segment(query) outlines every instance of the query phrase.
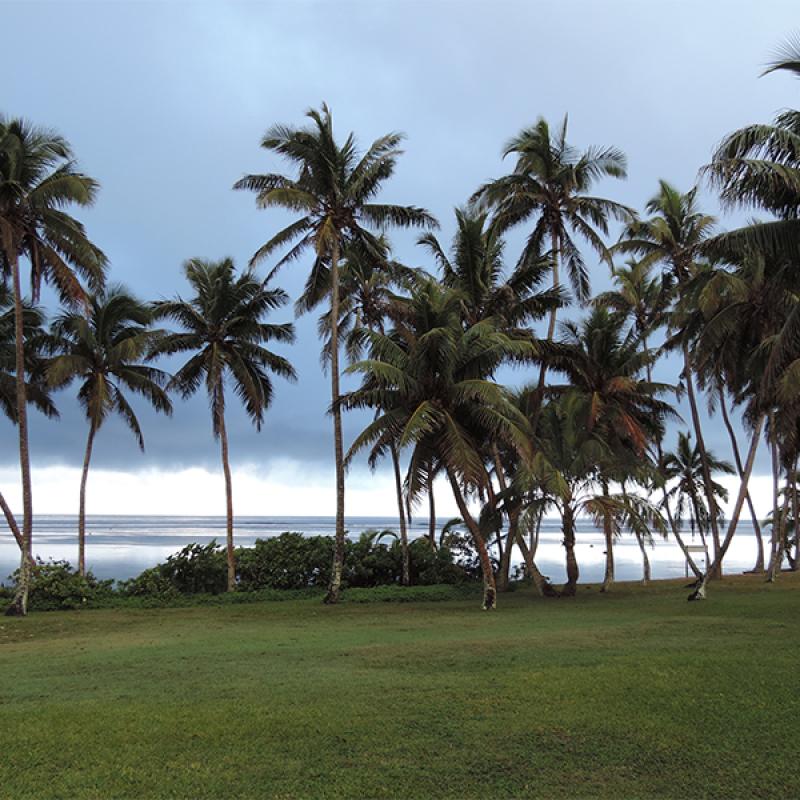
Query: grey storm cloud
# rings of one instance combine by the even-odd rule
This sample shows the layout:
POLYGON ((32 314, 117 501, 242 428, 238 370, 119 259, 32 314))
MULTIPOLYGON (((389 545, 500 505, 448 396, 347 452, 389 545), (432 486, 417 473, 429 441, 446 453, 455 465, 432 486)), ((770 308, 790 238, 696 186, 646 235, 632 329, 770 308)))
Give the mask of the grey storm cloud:
MULTIPOLYGON (((444 241, 452 235, 452 211, 482 182, 503 172, 502 143, 541 114, 553 122, 569 112, 570 138, 576 145, 615 144, 628 155, 629 180, 602 184, 597 191, 640 209, 663 176, 683 189, 691 186, 722 135, 746 123, 765 120, 796 97, 796 85, 781 75, 759 80, 760 67, 796 23, 796 2, 726 2, 724 15, 718 2, 567 2, 216 2, 1 2, 0 111, 57 129, 71 142, 83 169, 103 186, 96 206, 80 216, 112 261, 112 280, 123 282, 144 299, 167 297, 186 290, 180 268, 186 258, 233 256, 240 266, 289 216, 256 210, 252 196, 230 188, 243 173, 285 168, 257 146, 264 131, 273 123, 303 124, 305 108, 328 102, 340 137, 353 129, 363 146, 390 129, 407 133, 406 150, 383 196, 388 201, 426 206, 441 220, 444 241)), ((232 453, 236 459, 268 461, 276 457, 323 463, 331 458, 328 383, 320 368, 314 318, 299 322, 297 344, 282 350, 297 364, 300 380, 293 386, 276 381, 276 398, 261 436, 231 407, 232 453)), ((97 443, 96 464, 128 468, 217 463, 206 401, 200 397, 177 405, 172 420, 141 409, 148 450, 143 458, 117 421, 110 422, 97 443)), ((60 394, 61 424, 34 418, 32 440, 36 463, 80 463, 86 430, 79 409, 69 393, 60 394)), ((412 234, 393 235, 397 255, 409 264, 425 264, 412 234)), ((307 264, 288 266, 277 280, 294 299, 302 288, 307 264)), ((14 461, 13 429, 0 421, 0 463, 14 461)), ((716 420, 709 427, 710 444, 725 455, 729 446, 716 420)), ((594 290, 608 286, 607 267, 594 263, 594 290)), ((662 380, 676 381, 677 363, 670 360, 660 367, 662 380)), ((508 258, 513 261, 525 231, 509 237, 508 258)), ((350 418, 345 429, 351 438, 365 418, 350 418)), ((276 321, 292 315, 289 308, 275 314, 276 321)), ((734 225, 744 217, 726 217, 722 224, 734 225)), ((717 211, 713 197, 705 194, 708 209, 717 211)))

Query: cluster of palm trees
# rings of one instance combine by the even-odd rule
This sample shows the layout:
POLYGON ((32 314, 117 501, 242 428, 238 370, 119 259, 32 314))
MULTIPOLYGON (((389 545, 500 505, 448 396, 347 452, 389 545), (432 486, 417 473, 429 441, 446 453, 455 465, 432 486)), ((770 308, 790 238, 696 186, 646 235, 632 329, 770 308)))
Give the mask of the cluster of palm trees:
MULTIPOLYGON (((0 494, 0 506, 22 552, 15 613, 24 613, 32 568, 32 501, 28 444, 28 405, 53 416, 52 390, 76 381, 89 426, 80 495, 79 570, 84 571, 85 486, 95 437, 108 414, 119 413, 143 447, 142 433, 127 395, 134 392, 168 415, 172 389, 185 398, 206 386, 227 483, 228 588, 235 588, 232 493, 225 419, 226 397, 233 391, 258 429, 273 395, 272 376, 294 379, 293 366, 266 346, 293 340, 292 324, 268 324, 266 316, 289 300, 272 282, 279 269, 307 256, 312 265, 295 313, 323 309, 318 323, 324 365, 330 374, 337 498, 334 560, 327 602, 339 600, 345 540, 345 473, 351 459, 366 450, 371 467, 388 455, 393 468, 407 584, 407 521, 424 496, 434 525, 434 480, 447 481, 481 562, 486 609, 508 585, 516 550, 540 594, 574 594, 580 576, 575 551, 577 517, 589 515, 606 536, 605 591, 614 581, 614 541, 627 530, 637 539, 648 579, 647 548, 655 535, 675 537, 697 579, 692 597, 704 597, 708 580, 718 577, 746 504, 759 545, 755 568, 774 580, 786 558, 797 569, 798 462, 800 451, 800 111, 783 111, 771 125, 753 125, 726 137, 702 172, 727 207, 742 206, 764 211, 770 218, 727 232, 698 207, 696 187, 684 193, 663 180, 642 214, 591 192, 598 180, 626 177, 625 157, 614 148, 575 149, 568 141, 567 120, 553 130, 543 118, 508 142, 511 172, 480 187, 455 214, 455 234, 449 247, 436 237, 437 221, 423 207, 381 204, 376 197, 396 166, 403 137, 390 133, 360 152, 352 134, 341 144, 335 137, 330 109, 309 110, 307 127, 274 126, 260 144, 289 164, 290 172, 246 175, 233 188, 254 192, 258 207, 287 209, 298 217, 261 246, 241 273, 230 262, 188 261, 184 270, 194 297, 144 304, 120 287, 106 286, 107 259, 65 208, 92 204, 98 185, 79 171, 63 138, 20 121, 0 118, 0 405, 18 429, 23 503, 21 526, 0 494), (541 520, 549 512, 562 519, 567 581, 558 591, 537 568, 535 558, 541 520), (758 521, 747 487, 760 444, 772 454, 773 509, 768 521, 758 521), (419 244, 432 262, 429 270, 408 267, 394 259, 386 233, 390 227, 419 227, 419 244), (725 421, 734 464, 719 458, 706 446, 700 412, 702 400, 725 421), (690 431, 680 433, 675 453, 665 450, 666 424, 680 419, 671 401, 685 394, 690 410, 690 431), (590 274, 581 246, 609 266, 614 288, 592 298, 590 274), (346 450, 341 416, 350 409, 368 409, 372 419, 346 450), (42 282, 53 285, 65 310, 48 326, 37 304, 42 282), (683 366, 674 386, 652 379, 658 357, 674 350, 683 366), (685 521, 712 553, 701 571, 684 539, 685 521), (728 520, 720 511, 728 493, 714 476, 735 473, 740 482, 728 520), (505 236, 520 227, 527 237, 515 262, 507 263, 505 236), (187 362, 171 375, 152 366, 156 357, 187 353, 187 362), (342 357, 360 386, 341 392, 342 357), (741 413, 748 440, 743 448, 731 419, 733 408, 741 413), (558 320, 572 301, 584 309, 580 319, 558 320), (516 389, 500 383, 509 368, 523 376, 516 389), (22 264, 30 270, 30 300, 22 292, 22 264), (768 557, 764 551, 762 524, 771 530, 768 557), (618 241, 610 242, 610 224, 620 226, 618 241), (264 279, 256 271, 265 260, 272 264, 264 279)), ((800 74, 800 51, 788 45, 771 67, 800 74)))

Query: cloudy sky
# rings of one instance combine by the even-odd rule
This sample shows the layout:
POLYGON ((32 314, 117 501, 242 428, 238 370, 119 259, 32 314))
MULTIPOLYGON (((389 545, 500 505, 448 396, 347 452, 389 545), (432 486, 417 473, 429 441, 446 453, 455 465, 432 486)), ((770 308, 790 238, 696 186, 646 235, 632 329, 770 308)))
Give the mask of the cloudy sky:
MULTIPOLYGON (((282 165, 258 147, 261 135, 272 123, 302 124, 306 108, 328 102, 340 137, 354 130, 363 146, 388 130, 406 133, 405 153, 383 195, 386 201, 424 205, 440 219, 444 242, 453 234, 452 212, 480 183, 502 173, 501 146, 511 136, 541 115, 554 122, 569 113, 570 140, 578 146, 613 143, 627 153, 630 178, 598 186, 599 193, 641 209, 662 176, 686 190, 722 136, 745 123, 768 120, 781 107, 797 104, 798 85, 785 76, 757 77, 777 45, 798 28, 797 2, 717 0, 468 2, 364 0, 360 2, 123 2, 12 2, 0 0, 0 111, 58 129, 71 142, 84 170, 99 180, 103 188, 95 208, 81 215, 94 239, 110 256, 113 277, 147 300, 186 292, 180 266, 188 257, 233 257, 240 265, 290 217, 256 209, 251 195, 230 190, 242 173, 282 169, 282 165)), ((249 514, 333 514, 331 423, 325 414, 329 389, 320 369, 314 317, 297 323, 298 342, 284 351, 297 366, 299 382, 280 386, 264 430, 258 436, 232 404, 229 424, 238 511, 249 514)), ((140 456, 132 438, 113 421, 98 436, 89 508, 98 513, 222 513, 222 486, 206 401, 202 396, 177 406, 173 420, 162 419, 141 408, 148 452, 140 456)), ((53 513, 74 511, 86 429, 69 391, 60 394, 61 423, 32 418, 37 509, 53 513)), ((387 470, 373 476, 359 463, 349 474, 348 514, 392 514, 392 488, 387 470)), ((18 505, 14 430, 0 420, 0 488, 18 505)), ((397 255, 407 263, 429 267, 412 234, 393 235, 397 255)), ((278 280, 294 299, 300 291, 308 264, 289 267, 278 280)), ((709 422, 709 443, 722 456, 729 452, 720 424, 709 422)), ((587 252, 596 291, 607 286, 607 269, 587 252)), ((439 493, 442 514, 456 511, 445 490, 439 493)), ((364 418, 348 418, 345 433, 351 439, 364 418)), ((663 365, 660 378, 675 381, 674 364, 663 365)), ((509 257, 516 252, 521 233, 509 238, 509 257)), ((717 213, 714 197, 705 194, 706 208, 717 213)), ((720 222, 731 227, 744 218, 728 216, 720 222)), ((274 320, 291 318, 288 308, 274 320)))

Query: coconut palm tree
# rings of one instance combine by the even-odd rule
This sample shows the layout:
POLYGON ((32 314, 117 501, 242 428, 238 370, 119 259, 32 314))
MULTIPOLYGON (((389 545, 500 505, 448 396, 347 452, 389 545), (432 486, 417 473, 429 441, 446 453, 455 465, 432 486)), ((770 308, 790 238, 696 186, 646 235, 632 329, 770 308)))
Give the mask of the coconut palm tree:
MULTIPOLYGON (((589 194, 595 183, 605 177, 626 178, 626 161, 622 151, 612 147, 591 147, 581 152, 567 142, 567 116, 555 133, 544 118, 539 118, 534 126, 524 129, 507 143, 502 156, 516 156, 513 172, 480 187, 472 198, 494 210, 494 221, 501 232, 532 219, 534 224, 520 258, 521 263, 533 261, 546 251, 550 252, 553 290, 561 290, 561 269, 566 269, 574 294, 583 303, 589 298, 590 284, 588 270, 574 237, 585 240, 602 258, 610 263, 610 254, 600 234, 607 234, 609 218, 629 222, 634 216, 633 211, 621 204, 589 194)), ((556 330, 557 308, 551 309, 547 338, 552 341, 556 330)))
MULTIPOLYGON (((716 225, 715 218, 700 211, 696 201, 697 187, 682 193, 666 181, 660 180, 658 193, 648 202, 646 208, 649 218, 632 222, 625 229, 614 249, 638 254, 645 265, 663 264, 668 272, 668 278, 679 294, 685 293, 701 267, 705 250, 716 225)), ((690 349, 691 339, 680 326, 680 316, 671 316, 670 327, 677 328, 673 340, 682 351, 683 363, 682 381, 687 393, 695 436, 705 476, 703 485, 709 488, 712 484, 711 468, 708 461, 693 379, 695 366, 690 349)), ((718 562, 722 546, 718 524, 719 516, 715 507, 715 497, 711 494, 706 498, 710 511, 709 516, 714 545, 714 558, 715 576, 720 575, 718 562)))
POLYGON ((470 513, 468 502, 470 495, 489 489, 489 477, 484 458, 486 441, 500 440, 516 448, 526 459, 530 454, 530 437, 523 418, 512 404, 507 391, 491 378, 502 363, 530 361, 536 352, 533 343, 508 337, 489 320, 465 328, 462 322, 463 295, 431 280, 423 283, 396 316, 395 325, 388 333, 369 333, 370 357, 351 366, 348 371, 363 375, 362 387, 342 397, 344 408, 373 408, 378 416, 353 442, 347 460, 365 448, 374 455, 394 442, 412 449, 406 481, 410 501, 414 503, 422 492, 430 489, 432 469, 446 474, 462 518, 471 535, 480 558, 484 584, 484 609, 496 607, 496 588, 491 559, 478 520, 470 513))
MULTIPOLYGON (((44 328, 44 315, 39 308, 23 303, 23 314, 24 353, 26 366, 26 401, 49 418, 58 418, 58 412, 52 400, 45 378, 46 357, 50 348, 50 341, 44 328)), ((16 387, 15 369, 16 365, 15 321, 13 297, 8 288, 0 282, 0 410, 15 424, 17 420, 16 387)), ((17 521, 4 497, 0 492, 0 508, 19 547, 23 548, 23 539, 17 521)))
MULTIPOLYGON (((388 242, 381 237, 379 244, 381 249, 379 258, 354 241, 344 252, 340 268, 340 315, 337 328, 350 364, 357 362, 364 353, 366 331, 384 332, 387 315, 395 299, 394 290, 414 283, 418 272, 391 259, 388 242)), ((398 508, 402 562, 402 585, 410 585, 410 558, 407 530, 408 507, 403 495, 399 450, 394 442, 388 448, 392 462, 398 508)), ((330 270, 323 267, 313 276, 314 282, 309 282, 295 305, 298 314, 309 312, 330 297, 330 270)), ((318 327, 320 337, 323 341, 322 362, 325 368, 330 367, 332 351, 332 319, 329 307, 320 317, 318 327)), ((377 462, 370 460, 370 465, 373 469, 377 462)))
POLYGON ((88 206, 93 203, 98 187, 96 181, 77 170, 69 144, 55 132, 35 127, 20 119, 10 119, 0 116, 0 272, 5 280, 10 278, 14 301, 16 354, 15 359, 16 400, 23 507, 22 533, 25 545, 22 551, 20 573, 16 595, 6 614, 21 615, 26 614, 31 565, 33 499, 30 472, 24 342, 24 315, 21 261, 29 263, 33 303, 37 302, 41 285, 45 281, 53 286, 65 305, 85 302, 86 293, 79 280, 83 277, 95 291, 103 285, 106 257, 89 239, 82 225, 64 209, 71 205, 88 206))
POLYGON ((190 357, 171 379, 169 386, 188 399, 204 383, 211 407, 213 435, 219 440, 226 490, 227 591, 234 591, 236 584, 236 571, 233 532, 233 501, 226 418, 226 386, 240 398, 257 431, 262 427, 265 411, 271 404, 273 389, 270 373, 292 380, 296 377, 293 367, 287 360, 264 347, 268 342, 293 342, 294 332, 292 323, 268 324, 262 320, 269 312, 286 304, 288 297, 282 290, 268 288, 267 282, 260 282, 249 270, 237 276, 233 261, 227 258, 217 262, 191 258, 184 266, 184 273, 194 294, 190 300, 161 301, 154 304, 155 316, 175 321, 182 329, 161 338, 154 352, 161 354, 191 353, 190 357))
MULTIPOLYGON (((649 380, 646 376, 647 368, 653 361, 653 353, 642 348, 641 339, 635 328, 625 331, 626 321, 623 315, 610 312, 601 306, 595 306, 583 323, 563 322, 561 342, 563 354, 554 354, 550 360, 551 368, 567 377, 567 384, 548 386, 548 392, 556 395, 570 394, 573 398, 572 412, 580 415, 588 433, 598 437, 608 448, 608 456, 598 468, 597 475, 604 497, 609 497, 609 483, 655 471, 655 465, 649 463, 648 447, 663 436, 665 419, 677 416, 672 406, 660 399, 662 395, 674 391, 674 387, 649 380)), ((612 516, 606 515, 604 519, 604 533, 606 540, 606 572, 602 590, 607 591, 614 579, 613 534, 612 516)))
MULTIPOLYGON (((705 470, 699 447, 691 441, 691 433, 679 432, 676 451, 665 453, 662 465, 663 477, 669 487, 666 501, 673 503, 673 513, 679 527, 687 517, 693 538, 695 533, 699 533, 702 543, 708 553, 707 536, 711 529, 711 514, 715 513, 720 517, 719 502, 728 500, 728 491, 719 483, 713 480, 710 489, 705 483, 705 470), (708 502, 709 496, 713 496, 715 501, 712 507, 708 502)), ((706 459, 713 473, 734 474, 735 470, 729 462, 717 459, 712 451, 706 451, 706 459)))
MULTIPOLYGON (((466 327, 491 318, 507 336, 533 340, 532 324, 566 303, 561 287, 539 289, 551 267, 547 258, 533 257, 521 261, 508 273, 504 261, 504 241, 497 227, 489 225, 488 213, 472 207, 455 210, 457 228, 448 254, 433 233, 429 233, 419 238, 419 244, 427 249, 433 257, 440 272, 443 285, 458 291, 462 294, 462 320, 466 327)), ((500 538, 500 567, 497 584, 502 591, 508 588, 511 559, 514 544, 519 542, 519 504, 507 504, 508 531, 504 547, 500 538)), ((514 450, 502 450, 494 443, 488 450, 499 485, 500 493, 491 493, 489 499, 494 500, 509 489, 507 476, 512 468, 511 462, 504 465, 502 454, 514 460, 514 450)))
POLYGON ((139 395, 158 411, 171 416, 173 406, 163 388, 169 378, 167 374, 145 363, 151 358, 159 333, 151 329, 152 310, 140 302, 119 285, 89 297, 89 312, 66 312, 55 319, 51 328, 56 354, 47 367, 48 381, 52 387, 62 388, 77 380, 80 384, 78 399, 86 415, 89 427, 84 457, 79 497, 78 544, 78 571, 82 576, 86 573, 85 552, 86 489, 95 438, 103 424, 112 414, 118 415, 133 434, 140 449, 144 452, 144 439, 136 413, 125 395, 126 391, 139 395))
POLYGON ((300 213, 301 217, 277 233, 258 249, 250 262, 257 264, 281 248, 291 245, 274 267, 273 272, 310 249, 314 255, 309 283, 316 283, 318 275, 326 269, 330 271, 331 349, 331 387, 336 479, 336 535, 331 581, 326 601, 334 604, 339 598, 344 557, 344 452, 341 423, 339 357, 340 257, 350 244, 356 242, 378 258, 381 246, 372 228, 383 229, 389 226, 432 228, 438 223, 425 209, 372 202, 383 184, 393 174, 403 136, 394 132, 374 141, 364 154, 359 154, 353 133, 340 146, 334 137, 332 115, 326 104, 319 109, 306 112, 313 125, 304 129, 278 125, 268 130, 261 143, 262 148, 285 158, 296 170, 295 178, 273 173, 248 175, 235 183, 234 188, 254 191, 260 208, 277 207, 300 213))

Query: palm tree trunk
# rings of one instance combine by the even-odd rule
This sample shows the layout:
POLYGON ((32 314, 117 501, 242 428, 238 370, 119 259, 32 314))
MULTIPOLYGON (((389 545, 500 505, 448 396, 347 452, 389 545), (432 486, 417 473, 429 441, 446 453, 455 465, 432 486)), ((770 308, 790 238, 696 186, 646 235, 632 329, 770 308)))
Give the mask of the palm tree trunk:
POLYGON ((86 488, 96 428, 95 423, 91 421, 89 429, 80 485, 79 510, 78 531, 78 568, 80 576, 85 576, 86 572, 85 557, 86 488))
POLYGON ((234 544, 234 524, 232 486, 232 480, 229 462, 229 454, 227 434, 224 415, 224 403, 221 384, 219 390, 221 401, 218 422, 222 462, 225 481, 226 499, 226 547, 227 569, 227 592, 233 592, 236 588, 236 566, 234 544))
MULTIPOLYGON (((501 548, 498 581, 498 591, 508 591, 510 580, 510 573, 511 559, 513 552, 513 546, 517 539, 519 514, 508 511, 506 515, 508 522, 508 530, 505 547, 501 548)), ((492 454, 496 473, 501 492, 505 492, 507 488, 507 483, 497 444, 492 443, 492 454)), ((501 536, 498 532, 498 541, 501 536)))
POLYGON ((651 578, 651 570, 649 558, 646 551, 646 547, 642 535, 637 531, 633 531, 642 555, 643 573, 642 585, 647 585, 651 578))
POLYGON ((15 245, 7 251, 10 258, 14 297, 15 347, 15 372, 18 432, 23 506, 23 518, 21 560, 19 577, 14 599, 5 613, 10 616, 24 616, 27 612, 27 603, 31 577, 32 555, 32 535, 33 509, 27 413, 27 401, 25 375, 23 311, 19 261, 15 245))
POLYGON ((23 538, 15 518, 2 493, 0 491, 0 508, 3 512, 10 530, 12 533, 21 551, 24 547, 23 538))
MULTIPOLYGON (((775 582, 779 573, 783 558, 783 550, 781 540, 781 512, 779 502, 780 462, 777 442, 774 438, 770 445, 772 457, 773 503, 771 546, 771 555, 768 570, 767 582, 775 582)), ((774 418, 774 412, 770 412, 770 426, 773 436, 775 431, 774 418)))
POLYGON ((334 604, 339 601, 344 563, 345 543, 345 519, 344 515, 345 489, 344 461, 341 410, 339 403, 340 391, 338 332, 339 314, 339 242, 336 238, 332 246, 331 260, 331 390, 334 431, 334 445, 336 484, 336 524, 333 561, 329 588, 324 603, 334 604))
POLYGON ((456 502, 463 520, 471 534, 478 553, 482 571, 484 587, 484 599, 483 606, 484 610, 490 610, 496 608, 496 597, 497 593, 491 561, 486 545, 480 532, 478 524, 470 514, 460 487, 456 478, 448 468, 447 473, 456 502))
POLYGON ((579 569, 574 550, 576 544, 574 513, 571 506, 565 502, 562 518, 563 524, 564 543, 566 556, 566 561, 567 581, 562 589, 561 594, 564 596, 574 596, 579 578, 579 569))
POLYGON ((683 344, 684 366, 685 379, 693 423, 702 465, 705 492, 707 500, 710 520, 710 524, 714 546, 714 558, 710 578, 722 578, 721 546, 718 523, 718 510, 714 494, 711 475, 694 389, 690 356, 688 346, 688 342, 684 340, 683 344))
POLYGON ((410 563, 406 521, 405 510, 402 492, 402 484, 400 468, 399 457, 396 446, 392 443, 390 447, 394 471, 399 517, 401 550, 402 556, 402 585, 406 586, 410 585, 410 563))
POLYGON ((433 488, 433 480, 428 488, 429 511, 428 530, 428 536, 431 548, 435 551, 437 549, 436 540, 436 523, 435 500, 433 488))
POLYGON ((799 511, 797 479, 798 461, 798 457, 796 457, 794 462, 790 485, 795 544, 795 556, 792 560, 787 547, 787 556, 790 560, 790 567, 792 571, 798 571, 800 568, 800 538, 800 524, 798 520, 798 511, 799 511))
MULTIPOLYGON (((748 486, 765 420, 766 415, 762 414, 757 421, 752 437, 736 502, 733 510, 724 542, 721 549, 720 558, 724 557, 735 533, 748 490, 748 486)), ((699 581, 693 592, 688 599, 693 600, 705 599, 706 593, 706 588, 711 570, 708 570, 699 581)))
POLYGON ((537 530, 537 537, 533 547, 529 547, 525 541, 517 526, 517 537, 516 542, 520 549, 525 562, 527 571, 533 582, 536 590, 539 595, 543 597, 555 597, 560 596, 558 592, 542 574, 536 565, 534 560, 535 550, 535 544, 538 544, 538 527, 537 530))
MULTIPOLYGON (((601 588, 601 592, 606 592, 610 590, 611 585, 614 581, 615 577, 615 569, 613 547, 613 532, 611 524, 611 518, 606 510, 603 521, 604 535, 606 550, 605 571, 604 580, 601 588)), ((607 483, 603 480, 602 485, 603 494, 604 498, 608 498, 608 488, 607 483)))
MULTIPOLYGON (((728 413, 724 390, 721 385, 718 390, 721 410, 724 423, 728 432, 732 447, 737 472, 741 481, 743 469, 740 452, 734 431, 728 413)), ((749 490, 746 495, 746 500, 751 516, 753 525, 757 540, 757 557, 753 572, 760 573, 764 572, 764 550, 763 539, 760 524, 753 505, 749 490)))

